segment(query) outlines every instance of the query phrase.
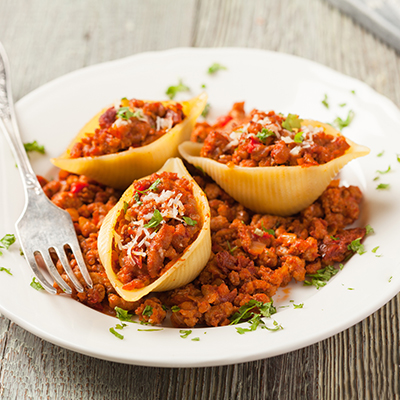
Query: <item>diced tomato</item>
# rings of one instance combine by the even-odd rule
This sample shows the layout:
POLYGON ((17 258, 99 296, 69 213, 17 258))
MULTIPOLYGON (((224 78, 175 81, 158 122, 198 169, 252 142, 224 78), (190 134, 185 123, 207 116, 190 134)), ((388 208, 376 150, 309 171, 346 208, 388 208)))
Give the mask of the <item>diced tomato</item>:
POLYGON ((247 147, 247 151, 248 153, 252 153, 256 146, 257 145, 260 143, 258 140, 253 137, 252 138, 251 136, 250 141, 247 147))
POLYGON ((86 187, 88 187, 89 184, 85 182, 84 182, 76 181, 78 182, 73 182, 71 185, 70 192, 74 194, 76 194, 80 192, 86 187))
POLYGON ((220 126, 223 127, 234 118, 229 115, 225 115, 227 116, 222 116, 218 118, 216 123, 220 126))

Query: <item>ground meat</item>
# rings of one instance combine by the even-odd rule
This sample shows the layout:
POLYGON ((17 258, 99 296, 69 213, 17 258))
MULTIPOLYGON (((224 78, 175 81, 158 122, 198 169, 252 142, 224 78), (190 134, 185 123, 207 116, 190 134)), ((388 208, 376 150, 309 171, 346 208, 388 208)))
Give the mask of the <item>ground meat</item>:
POLYGON ((182 121, 185 117, 180 103, 172 103, 165 106, 159 102, 149 103, 134 99, 130 100, 122 99, 118 110, 114 107, 108 108, 99 118, 99 128, 93 133, 88 133, 76 143, 75 143, 70 152, 70 157, 74 158, 105 155, 120 152, 128 149, 131 147, 140 147, 152 143, 182 121))
MULTIPOLYGON (((46 192, 56 204, 68 210, 73 220, 85 260, 94 284, 93 289, 85 288, 84 294, 73 291, 73 298, 97 310, 115 316, 115 306, 135 313, 142 321, 154 324, 162 324, 167 314, 166 307, 171 307, 171 323, 176 327, 215 326, 227 325, 238 308, 251 300, 269 302, 279 288, 288 284, 291 280, 304 281, 306 274, 313 274, 325 266, 343 262, 352 255, 349 245, 356 239, 363 239, 366 233, 364 228, 345 229, 346 225, 354 223, 358 217, 362 195, 357 187, 340 187, 338 181, 333 181, 318 200, 297 215, 289 217, 255 214, 238 204, 217 185, 206 176, 194 176, 208 197, 211 211, 212 241, 212 253, 209 261, 201 273, 193 282, 174 290, 147 297, 135 302, 127 302, 118 295, 110 283, 100 262, 97 249, 97 237, 103 218, 116 202, 120 194, 113 189, 104 187, 82 176, 78 176, 61 171, 58 181, 42 181, 46 192)), ((152 241, 147 262, 143 262, 140 270, 147 269, 156 276, 170 260, 177 256, 196 229, 178 222, 171 225, 163 225, 152 241)), ((120 278, 129 284, 135 277, 132 273, 135 267, 128 266, 119 270, 120 278)), ((74 272, 83 285, 85 284, 73 255, 69 253, 69 259, 74 272)), ((192 201, 187 199, 187 209, 193 219, 198 218, 192 201)), ((57 268, 68 283, 69 281, 60 263, 54 255, 57 268)), ((130 225, 126 222, 120 225, 122 238, 130 225)), ((150 179, 139 188, 143 191, 149 188, 154 180, 150 179)), ((171 189, 172 183, 166 180, 160 189, 171 189)))

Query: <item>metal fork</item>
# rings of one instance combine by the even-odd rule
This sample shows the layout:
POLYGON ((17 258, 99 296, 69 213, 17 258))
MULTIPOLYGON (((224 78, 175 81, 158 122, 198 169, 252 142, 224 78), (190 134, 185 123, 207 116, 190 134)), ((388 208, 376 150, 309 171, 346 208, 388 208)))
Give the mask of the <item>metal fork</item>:
POLYGON ((45 277, 38 266, 44 264, 36 261, 40 253, 49 274, 65 293, 72 294, 71 288, 60 275, 51 257, 51 252, 55 251, 70 281, 78 292, 83 292, 84 289, 72 270, 65 251, 67 245, 72 250, 82 275, 88 287, 92 289, 92 282, 83 258, 72 220, 68 212, 57 207, 49 200, 43 191, 32 169, 21 139, 16 119, 12 98, 8 59, 4 48, 0 42, 0 130, 3 131, 14 153, 25 190, 26 200, 24 209, 15 226, 20 243, 25 256, 34 274, 45 290, 56 295, 56 290, 45 277))

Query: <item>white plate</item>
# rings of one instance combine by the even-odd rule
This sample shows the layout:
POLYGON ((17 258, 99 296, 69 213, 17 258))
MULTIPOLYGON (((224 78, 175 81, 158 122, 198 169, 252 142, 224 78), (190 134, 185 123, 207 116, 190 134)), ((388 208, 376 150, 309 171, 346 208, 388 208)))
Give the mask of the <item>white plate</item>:
MULTIPOLYGON (((107 360, 149 366, 176 367, 210 366, 249 361, 274 356, 309 345, 335 334, 362 320, 389 301, 400 289, 400 252, 398 223, 400 219, 400 165, 396 159, 396 152, 400 154, 400 113, 393 103, 375 92, 365 84, 310 61, 287 55, 257 50, 231 49, 179 49, 154 53, 147 53, 83 69, 49 83, 31 93, 18 102, 17 111, 24 142, 35 140, 46 145, 47 156, 31 155, 35 171, 48 176, 51 169, 49 158, 60 154, 84 123, 105 105, 123 96, 163 100, 167 86, 177 84, 179 77, 197 94, 201 91, 201 84, 206 84, 212 109, 211 118, 229 110, 233 102, 246 100, 247 108, 273 109, 283 113, 291 112, 322 121, 332 121, 338 115, 344 118, 350 108, 355 111, 354 122, 343 132, 350 138, 371 148, 371 155, 350 163, 341 173, 342 183, 358 185, 365 195, 358 226, 372 225, 376 233, 365 239, 367 253, 361 256, 356 254, 326 286, 319 290, 298 283, 280 291, 275 300, 278 311, 273 318, 285 328, 275 333, 260 329, 239 336, 234 327, 198 328, 186 339, 181 338, 177 329, 168 328, 154 332, 141 332, 136 329, 145 327, 133 323, 124 329, 125 340, 119 340, 108 331, 118 320, 97 312, 68 298, 35 291, 29 285, 33 276, 20 255, 17 244, 0 258, 0 265, 11 269, 13 277, 1 271, 0 312, 35 335, 60 346, 85 354, 107 360), (205 72, 214 61, 225 65, 228 69, 211 76, 205 72), (375 182, 376 170, 385 170, 390 164, 393 170, 375 182), (391 190, 381 191, 375 189, 378 182, 391 183, 391 190), (326 93, 331 106, 329 110, 320 103, 326 93), (304 304, 303 309, 294 309, 290 300, 304 304), (378 244, 380 257, 370 252, 378 244), (345 102, 348 106, 342 108, 337 105, 345 102), (199 337, 201 341, 190 341, 194 337, 199 337), (384 149, 384 156, 376 157, 384 149)), ((0 170, 1 184, 0 209, 1 221, 0 236, 14 232, 14 224, 23 207, 23 193, 18 172, 4 137, 0 136, 0 170)), ((188 98, 189 94, 181 93, 177 100, 188 98)))

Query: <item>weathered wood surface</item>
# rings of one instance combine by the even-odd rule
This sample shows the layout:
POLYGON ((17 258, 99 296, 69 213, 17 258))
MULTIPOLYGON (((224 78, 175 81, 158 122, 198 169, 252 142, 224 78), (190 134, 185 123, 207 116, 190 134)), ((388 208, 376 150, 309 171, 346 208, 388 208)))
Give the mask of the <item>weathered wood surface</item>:
MULTIPOLYGON (((207 47, 222 46, 254 47, 290 53, 314 60, 365 82, 400 106, 400 55, 375 38, 348 18, 322 0, 156 0, 146 1, 110 0, 106 1, 90 0, 0 0, 0 39, 8 50, 13 76, 14 98, 18 99, 37 87, 56 77, 85 66, 145 51, 185 46, 207 47)), ((397 296, 379 311, 355 326, 331 338, 304 349, 270 359, 224 367, 180 369, 167 369, 130 366, 103 361, 75 353, 47 343, 0 316, 0 398, 5 399, 398 399, 400 395, 399 382, 399 319, 400 297, 397 296)))

